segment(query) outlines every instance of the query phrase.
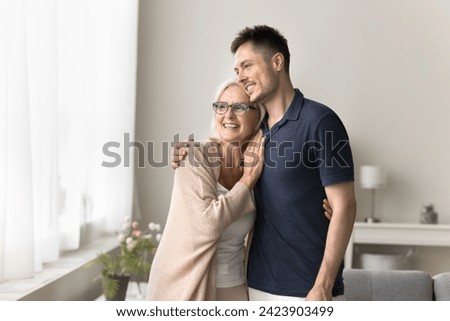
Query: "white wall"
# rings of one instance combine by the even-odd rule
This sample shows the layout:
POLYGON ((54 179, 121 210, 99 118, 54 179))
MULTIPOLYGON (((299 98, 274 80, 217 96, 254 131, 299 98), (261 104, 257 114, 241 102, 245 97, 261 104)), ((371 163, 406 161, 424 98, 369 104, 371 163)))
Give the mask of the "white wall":
MULTIPOLYGON (((445 0, 339 0, 335 1, 315 0, 230 0, 226 1, 208 0, 140 0, 137 133, 136 138, 141 141, 154 141, 159 151, 163 140, 171 142, 175 133, 181 133, 181 139, 194 132, 197 138, 204 137, 208 131, 211 114, 210 104, 214 89, 219 82, 233 75, 234 58, 229 49, 230 42, 241 28, 248 25, 267 24, 278 28, 288 39, 291 52, 291 74, 295 86, 300 88, 307 97, 327 104, 340 115, 349 132, 357 171, 362 164, 379 164, 389 171, 389 186, 377 194, 377 211, 382 221, 418 223, 421 206, 428 202, 434 203, 440 222, 450 224, 450 145, 447 141, 450 135, 450 2, 445 0)), ((137 170, 138 187, 142 210, 149 220, 164 222, 169 205, 173 171, 170 167, 156 168, 148 166, 137 170)), ((363 220, 369 208, 369 191, 357 188, 358 220, 363 220)))

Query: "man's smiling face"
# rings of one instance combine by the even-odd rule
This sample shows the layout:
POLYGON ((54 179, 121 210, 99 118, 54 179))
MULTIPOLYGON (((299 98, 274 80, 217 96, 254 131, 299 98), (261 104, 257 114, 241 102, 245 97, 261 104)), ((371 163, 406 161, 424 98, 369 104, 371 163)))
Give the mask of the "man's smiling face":
POLYGON ((271 58, 265 59, 263 52, 258 50, 249 42, 248 42, 241 45, 237 50, 235 56, 235 65, 234 69, 237 75, 239 82, 243 87, 252 102, 263 103, 267 100, 276 87, 277 80, 277 76, 271 62, 272 62, 271 58))

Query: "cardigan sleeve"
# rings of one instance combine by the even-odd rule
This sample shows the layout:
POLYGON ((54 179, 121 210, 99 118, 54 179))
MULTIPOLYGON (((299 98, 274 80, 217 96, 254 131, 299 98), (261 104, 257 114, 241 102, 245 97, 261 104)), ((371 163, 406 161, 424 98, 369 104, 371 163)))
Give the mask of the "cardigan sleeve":
POLYGON ((219 163, 211 161, 211 155, 206 154, 204 149, 200 148, 194 148, 194 157, 189 158, 175 171, 174 190, 174 194, 180 200, 181 204, 189 215, 189 225, 197 229, 201 233, 205 232, 215 239, 219 239, 223 232, 231 223, 245 214, 255 210, 255 206, 252 195, 252 191, 243 183, 237 182, 231 190, 225 194, 218 196, 216 186, 220 170, 219 163))

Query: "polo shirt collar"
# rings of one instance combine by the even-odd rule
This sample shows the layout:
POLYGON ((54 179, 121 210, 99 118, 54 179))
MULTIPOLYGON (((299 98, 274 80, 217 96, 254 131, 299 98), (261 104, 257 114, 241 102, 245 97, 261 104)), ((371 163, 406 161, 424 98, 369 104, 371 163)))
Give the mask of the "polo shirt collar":
POLYGON ((300 113, 303 103, 304 96, 303 95, 300 91, 299 89, 295 88, 295 94, 293 99, 289 107, 284 116, 280 121, 280 125, 284 124, 287 120, 297 120, 299 117, 300 113))
MULTIPOLYGON (((295 88, 295 92, 294 97, 285 114, 282 118, 276 125, 278 127, 282 126, 289 120, 297 120, 299 117, 300 113, 303 103, 304 96, 303 95, 300 91, 299 89, 295 88)), ((267 124, 267 119, 268 115, 266 115, 265 121, 267 124)))

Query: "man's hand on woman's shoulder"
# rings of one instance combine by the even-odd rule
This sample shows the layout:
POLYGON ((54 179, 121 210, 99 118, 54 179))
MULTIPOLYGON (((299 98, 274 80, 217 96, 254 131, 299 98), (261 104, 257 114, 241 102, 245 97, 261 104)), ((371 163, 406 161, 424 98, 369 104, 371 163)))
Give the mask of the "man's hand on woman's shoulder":
POLYGON ((172 156, 171 161, 171 165, 173 169, 175 169, 179 167, 181 162, 185 159, 188 153, 190 147, 191 148, 199 145, 199 143, 194 141, 194 136, 190 135, 187 141, 177 141, 173 142, 172 156))

